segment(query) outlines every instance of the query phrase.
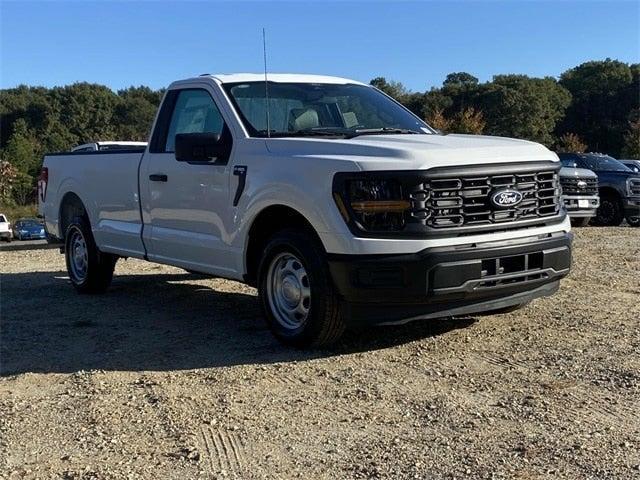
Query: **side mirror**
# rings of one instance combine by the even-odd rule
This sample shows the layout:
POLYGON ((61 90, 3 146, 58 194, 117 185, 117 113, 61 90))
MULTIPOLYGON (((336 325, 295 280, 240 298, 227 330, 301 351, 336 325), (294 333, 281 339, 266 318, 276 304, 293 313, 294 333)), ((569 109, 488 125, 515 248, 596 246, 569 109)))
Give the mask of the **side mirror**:
POLYGON ((182 133, 175 136, 175 155, 177 161, 193 162, 212 162, 225 159, 228 155, 229 151, 229 147, 221 136, 215 133, 182 133))

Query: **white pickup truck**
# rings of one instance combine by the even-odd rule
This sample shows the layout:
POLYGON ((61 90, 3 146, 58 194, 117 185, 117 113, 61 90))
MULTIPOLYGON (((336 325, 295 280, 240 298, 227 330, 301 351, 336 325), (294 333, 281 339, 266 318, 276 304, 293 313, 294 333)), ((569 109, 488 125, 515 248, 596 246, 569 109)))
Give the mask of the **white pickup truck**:
POLYGON ((376 324, 402 323, 410 320, 511 310, 558 290, 559 280, 569 272, 571 260, 570 221, 560 201, 558 156, 541 145, 527 141, 481 136, 439 134, 397 102, 371 86, 343 78, 290 74, 272 75, 239 74, 233 75, 206 75, 173 83, 165 93, 146 150, 97 151, 46 155, 40 181, 41 210, 50 241, 62 243, 71 282, 80 293, 101 293, 109 286, 117 258, 132 257, 245 282, 258 288, 260 301, 269 327, 280 341, 298 346, 319 345, 335 341, 350 322, 376 324))

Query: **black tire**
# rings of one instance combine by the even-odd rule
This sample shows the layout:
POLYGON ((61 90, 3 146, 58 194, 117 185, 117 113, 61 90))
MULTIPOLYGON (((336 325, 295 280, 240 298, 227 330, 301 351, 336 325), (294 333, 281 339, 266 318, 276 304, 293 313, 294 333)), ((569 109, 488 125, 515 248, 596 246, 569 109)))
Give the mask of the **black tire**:
MULTIPOLYGON (((276 233, 267 242, 258 270, 258 278, 259 300, 268 325, 274 336, 284 344, 297 347, 324 346, 336 342, 342 335, 345 329, 345 323, 341 313, 341 302, 335 290, 330 274, 324 249, 317 239, 302 230, 287 229, 276 233), (286 326, 279 316, 274 283, 275 270, 278 262, 291 262, 294 269, 298 259, 303 273, 299 283, 309 292, 307 311, 299 326, 293 325, 286 326)), ((292 300, 300 305, 304 304, 304 298, 300 296, 292 300)), ((286 287, 280 287, 281 292, 285 291, 286 287)), ((285 284, 287 279, 279 283, 285 284)), ((281 276, 285 270, 280 271, 281 276)))
POLYGON ((97 247, 88 221, 85 217, 75 217, 67 228, 65 236, 65 257, 68 274, 72 284, 79 293, 86 294, 97 294, 105 292, 111 283, 117 257, 110 254, 101 252, 97 247), (72 257, 79 250, 71 244, 83 241, 85 246, 84 251, 85 267, 82 276, 72 257))
POLYGON ((619 226, 624 218, 622 207, 618 197, 612 194, 603 194, 600 199, 600 205, 594 218, 594 223, 599 226, 619 226))
POLYGON ((584 227, 588 226, 591 219, 590 217, 583 217, 579 218, 571 218, 571 225, 574 227, 584 227))
POLYGON ((636 217, 632 218, 633 217, 627 217, 626 220, 629 226, 635 228, 640 227, 640 217, 636 217))

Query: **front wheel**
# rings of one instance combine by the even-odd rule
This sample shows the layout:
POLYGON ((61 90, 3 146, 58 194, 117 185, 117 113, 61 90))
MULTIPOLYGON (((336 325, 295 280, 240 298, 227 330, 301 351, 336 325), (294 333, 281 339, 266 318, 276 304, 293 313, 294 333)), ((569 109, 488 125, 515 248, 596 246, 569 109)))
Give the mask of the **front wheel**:
POLYGON ((268 325, 273 334, 283 343, 297 347, 318 346, 330 344, 338 340, 344 331, 345 325, 340 309, 340 301, 332 283, 324 250, 317 240, 303 231, 287 229, 275 234, 268 242, 259 266, 258 277, 260 303, 268 325))
POLYGON ((103 293, 111 283, 117 256, 101 252, 96 245, 88 221, 84 218, 75 218, 67 229, 65 237, 65 258, 69 277, 73 286, 79 293, 90 294, 103 293))
POLYGON ((640 227, 640 217, 627 217, 626 220, 630 227, 640 227))
POLYGON ((623 216, 622 207, 618 198, 615 195, 608 194, 601 196, 600 207, 597 209, 597 213, 595 219, 595 223, 600 226, 619 226, 624 218, 623 216))

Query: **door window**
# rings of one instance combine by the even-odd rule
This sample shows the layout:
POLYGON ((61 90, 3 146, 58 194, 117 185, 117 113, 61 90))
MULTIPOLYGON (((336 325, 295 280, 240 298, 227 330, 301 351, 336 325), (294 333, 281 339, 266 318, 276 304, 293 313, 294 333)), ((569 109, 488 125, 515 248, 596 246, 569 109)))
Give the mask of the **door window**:
POLYGON ((169 152, 175 152, 175 135, 181 133, 215 133, 221 135, 224 127, 224 122, 220 113, 209 93, 204 90, 198 89, 181 90, 177 98, 169 126, 164 151, 169 152))

